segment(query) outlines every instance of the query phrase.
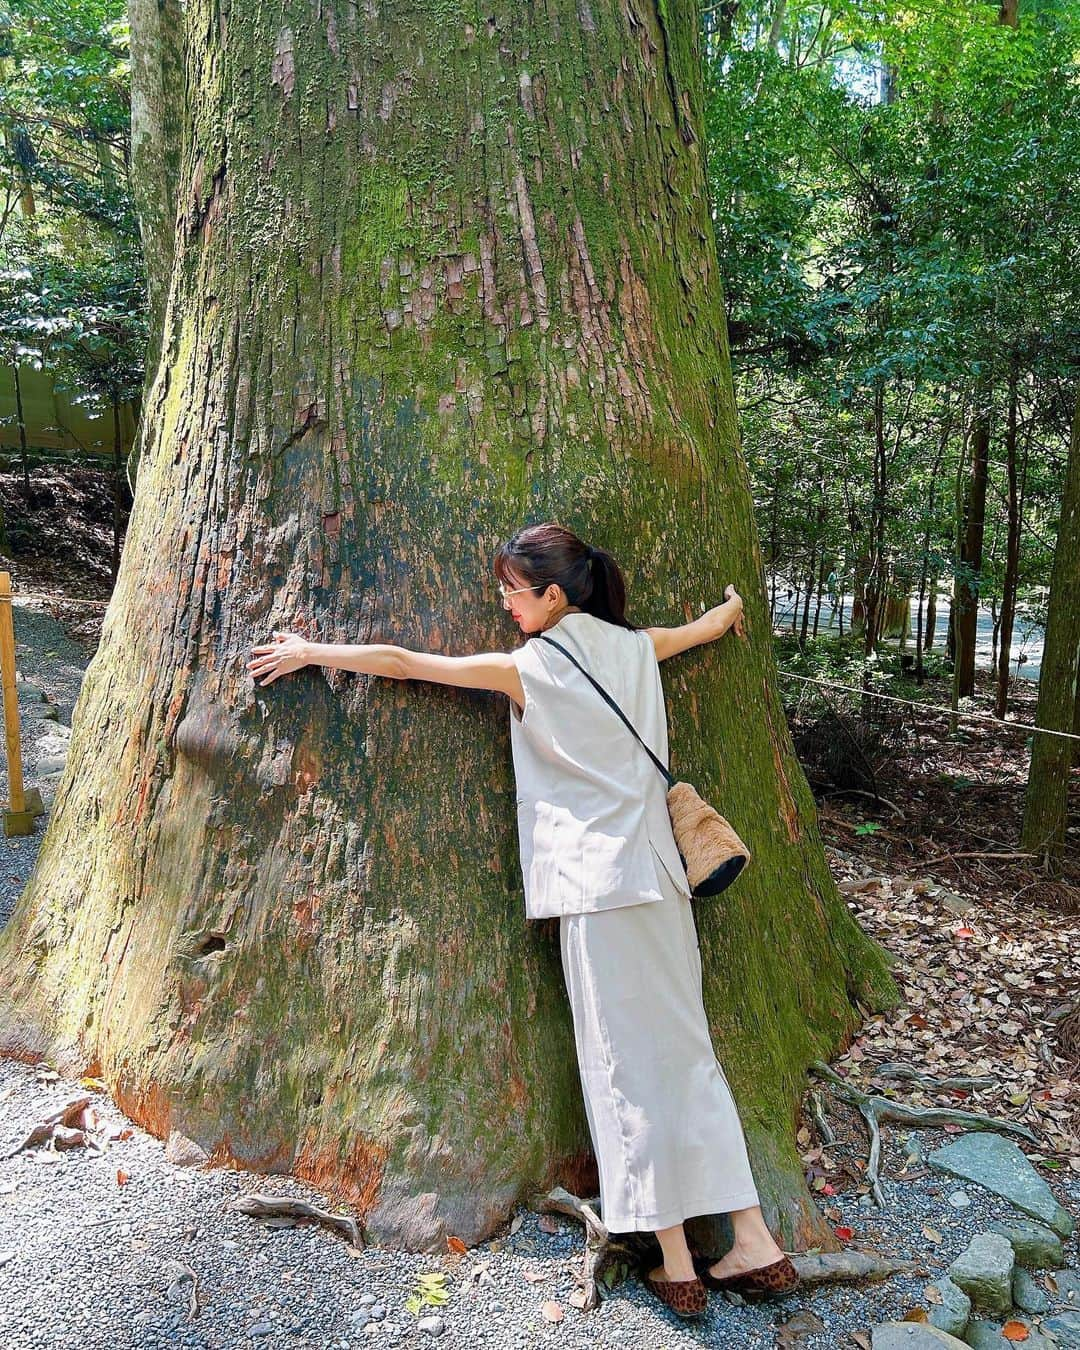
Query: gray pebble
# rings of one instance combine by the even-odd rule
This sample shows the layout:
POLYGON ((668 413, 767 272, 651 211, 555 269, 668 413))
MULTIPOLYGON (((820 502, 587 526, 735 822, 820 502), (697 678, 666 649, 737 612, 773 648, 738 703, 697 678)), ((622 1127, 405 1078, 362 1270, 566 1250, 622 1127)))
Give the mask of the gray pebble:
POLYGON ((445 1329, 445 1325, 441 1316, 433 1315, 419 1319, 417 1325, 418 1329, 432 1336, 438 1336, 442 1334, 445 1329))

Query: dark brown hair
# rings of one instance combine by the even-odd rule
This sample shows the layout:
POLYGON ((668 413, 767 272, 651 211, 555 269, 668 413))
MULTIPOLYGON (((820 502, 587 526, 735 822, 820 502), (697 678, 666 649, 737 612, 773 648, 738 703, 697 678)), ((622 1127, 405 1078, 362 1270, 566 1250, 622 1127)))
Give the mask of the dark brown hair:
POLYGON ((555 522, 546 522, 523 527, 496 549, 493 563, 496 576, 505 584, 510 585, 509 568, 538 593, 554 582, 563 589, 569 603, 607 622, 635 631, 637 627, 625 618, 626 595, 623 574, 617 562, 608 551, 588 546, 572 530, 555 522))

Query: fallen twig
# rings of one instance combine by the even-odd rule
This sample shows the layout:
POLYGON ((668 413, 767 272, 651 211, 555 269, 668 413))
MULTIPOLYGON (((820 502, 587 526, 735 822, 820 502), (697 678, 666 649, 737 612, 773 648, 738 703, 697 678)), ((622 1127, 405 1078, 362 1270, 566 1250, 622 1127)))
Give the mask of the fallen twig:
POLYGON ((891 801, 874 792, 862 789, 837 787, 822 794, 826 796, 843 795, 860 795, 870 798, 877 804, 887 806, 896 814, 901 816, 905 815, 903 809, 891 801))
POLYGON ((1039 856, 1029 852, 992 852, 966 851, 952 853, 928 860, 920 863, 920 868, 924 869, 949 861, 960 859, 977 858, 1002 859, 1033 858, 1039 856))
MULTIPOLYGON (((90 1103, 91 1099, 88 1095, 73 1099, 35 1125, 21 1144, 4 1156, 3 1160, 10 1159, 26 1149, 48 1142, 53 1136, 56 1127, 61 1126, 70 1129, 78 1116, 90 1103)), ((72 1145, 66 1137, 61 1147, 72 1145)))
POLYGON ((186 1280, 191 1280, 191 1288, 188 1295, 188 1319, 193 1320, 201 1310, 201 1305, 198 1294, 198 1278, 193 1268, 185 1263, 173 1260, 168 1264, 177 1271, 170 1284, 167 1292, 170 1297, 186 1280))

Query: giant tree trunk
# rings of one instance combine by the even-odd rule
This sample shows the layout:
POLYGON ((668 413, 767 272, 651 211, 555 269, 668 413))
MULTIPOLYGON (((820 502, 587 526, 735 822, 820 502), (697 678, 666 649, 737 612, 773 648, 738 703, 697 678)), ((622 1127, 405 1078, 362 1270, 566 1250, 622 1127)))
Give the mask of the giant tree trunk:
MULTIPOLYGON (((1051 581, 1035 725, 1067 733, 1075 730, 1080 683, 1080 390, 1078 386, 1051 581)), ((1065 736, 1034 734, 1022 831, 1022 847, 1042 854, 1054 866, 1064 853, 1069 785, 1074 743, 1065 736)))
POLYGON ((180 214, 160 366, 147 401, 148 436, 117 587, 75 713, 72 749, 39 861, 0 950, 11 1051, 50 1054, 107 1079, 124 1109, 158 1135, 179 1128, 223 1162, 297 1173, 359 1208, 374 1239, 437 1251, 449 1232, 475 1243, 537 1184, 596 1189, 558 948, 524 923, 504 696, 307 670, 262 689, 244 671, 251 644, 278 629, 453 653, 515 646, 517 634, 496 602, 491 551, 523 521, 560 517, 615 553, 626 567, 636 623, 679 623, 718 603, 729 580, 746 596, 749 643, 732 636, 664 665, 675 767, 728 813, 754 849, 754 865, 728 895, 697 910, 715 1045, 738 1095, 765 1207, 787 1242, 836 1244, 805 1189, 792 1127, 808 1061, 842 1047, 864 1012, 896 999, 884 956, 853 923, 825 865, 811 796, 791 748, 775 680, 762 564, 736 426, 723 312, 702 171, 695 12, 692 4, 506 0, 478 11, 431 0, 399 8, 292 0, 221 7, 192 0, 186 12, 190 107, 176 197, 180 214))

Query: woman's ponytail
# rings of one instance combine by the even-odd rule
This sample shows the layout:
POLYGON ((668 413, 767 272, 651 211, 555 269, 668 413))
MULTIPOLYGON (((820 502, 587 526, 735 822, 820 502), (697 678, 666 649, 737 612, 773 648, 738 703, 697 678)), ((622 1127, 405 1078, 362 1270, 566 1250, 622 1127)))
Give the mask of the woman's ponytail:
POLYGON ((511 569, 526 582, 539 589, 556 582, 563 590, 569 603, 607 622, 630 629, 637 629, 625 617, 626 594, 623 574, 614 557, 607 550, 590 546, 571 530, 554 521, 524 527, 495 551, 494 570, 501 581, 507 581, 507 569, 511 569))
POLYGON ((591 593, 587 600, 577 601, 582 608, 606 621, 630 628, 635 627, 625 619, 625 585, 622 571, 613 556, 605 550, 595 547, 591 552, 591 593))

